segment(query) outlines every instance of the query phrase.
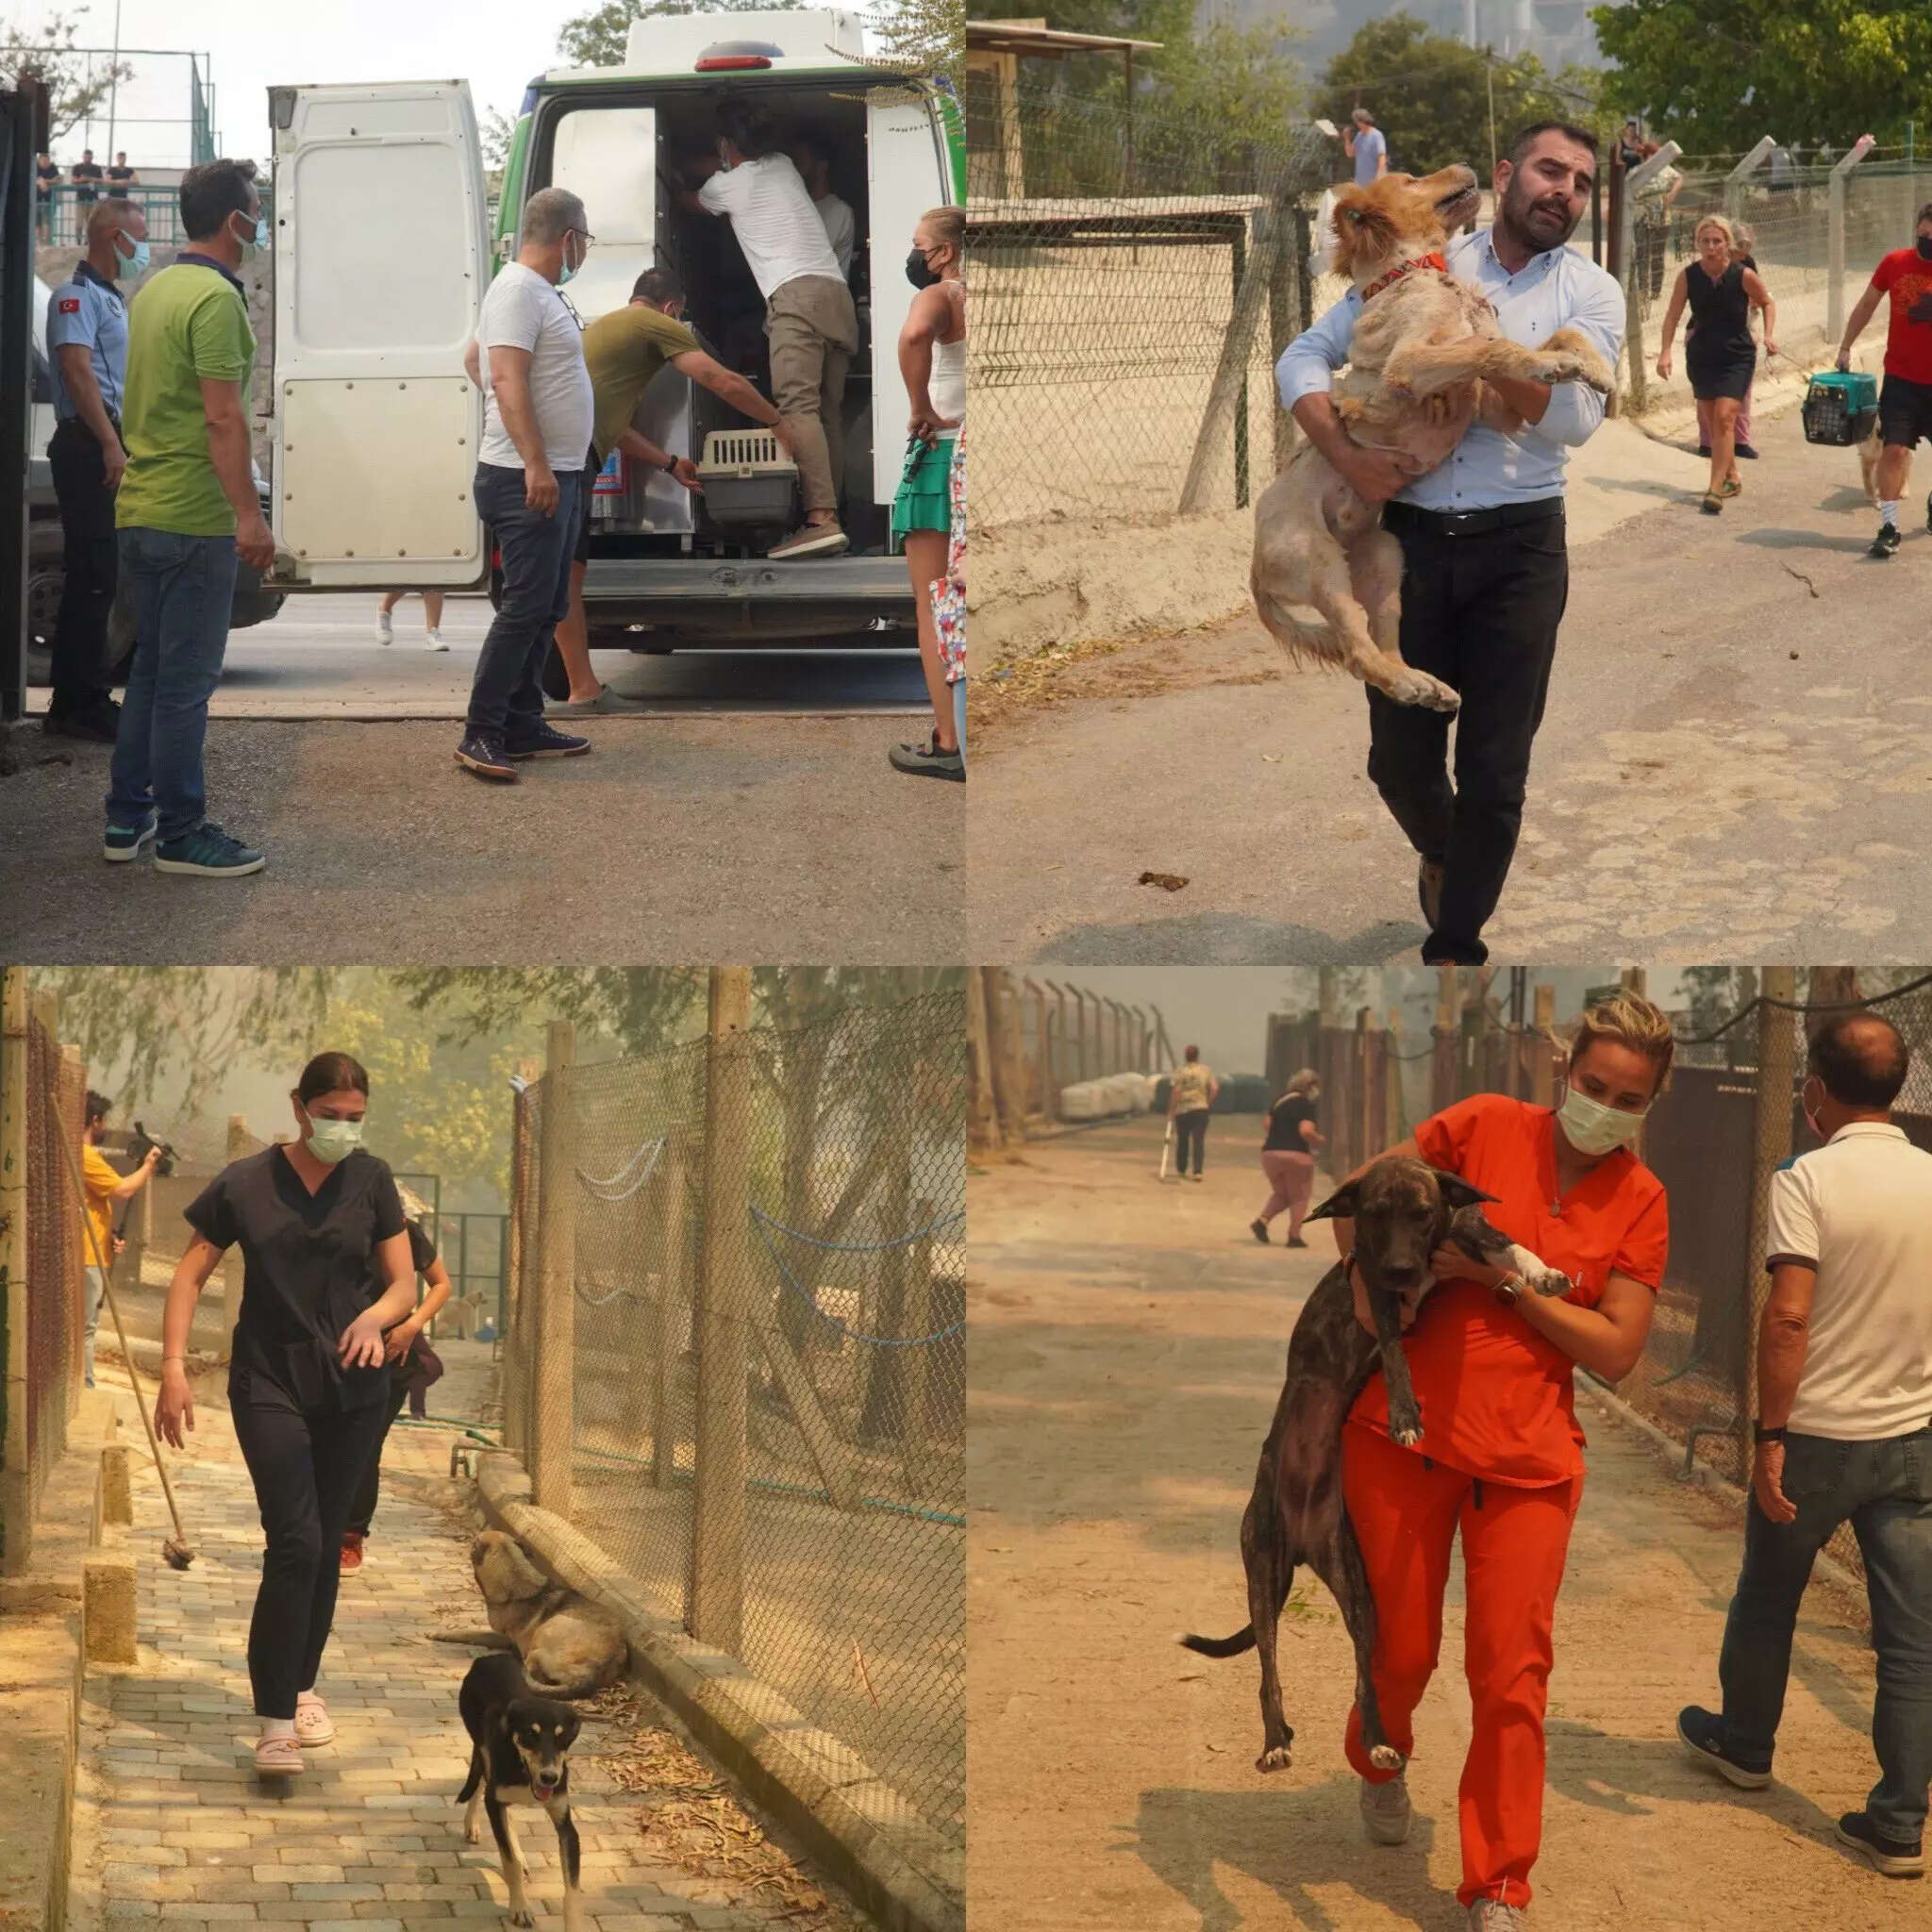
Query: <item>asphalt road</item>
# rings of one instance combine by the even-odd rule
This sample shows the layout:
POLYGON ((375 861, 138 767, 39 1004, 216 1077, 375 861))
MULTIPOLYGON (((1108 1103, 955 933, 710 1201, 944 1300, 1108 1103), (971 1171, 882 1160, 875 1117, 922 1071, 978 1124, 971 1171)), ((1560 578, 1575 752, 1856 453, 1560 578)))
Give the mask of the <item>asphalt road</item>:
POLYGON ((949 962, 963 958, 964 788, 896 774, 886 761, 889 743, 918 730, 908 704, 924 691, 916 659, 810 654, 599 658, 612 684, 652 694, 649 712, 588 722, 591 755, 533 765, 515 787, 487 786, 454 763, 457 725, 488 606, 452 602, 446 614, 447 655, 422 649, 420 607, 405 605, 388 650, 369 640, 374 599, 342 599, 235 636, 207 751, 210 816, 268 853, 267 871, 248 880, 201 880, 103 862, 99 843, 108 750, 18 729, 14 744, 24 758, 57 758, 0 780, 0 958, 36 963, 397 963, 949 962))
MULTIPOLYGON (((1888 563, 1864 555, 1876 523, 1858 488, 1854 453, 1807 447, 1790 411, 1761 426, 1762 460, 1744 466, 1747 492, 1715 519, 1661 479, 1646 487, 1657 505, 1573 555, 1570 598, 1514 870, 1487 938, 1496 957, 1530 962, 1592 958, 1932 959, 1932 691, 1926 679, 1932 554, 1924 510, 1924 464, 1905 508, 1903 551, 1888 563)), ((1353 679, 1291 666, 1251 619, 1214 632, 1136 643, 1062 672, 1056 703, 1003 715, 995 701, 976 740, 969 919, 974 958, 1050 963, 1376 963, 1413 959, 1422 939, 1412 856, 1366 778, 1367 708, 1353 679), (1174 892, 1137 883, 1149 871, 1186 879, 1174 892)))

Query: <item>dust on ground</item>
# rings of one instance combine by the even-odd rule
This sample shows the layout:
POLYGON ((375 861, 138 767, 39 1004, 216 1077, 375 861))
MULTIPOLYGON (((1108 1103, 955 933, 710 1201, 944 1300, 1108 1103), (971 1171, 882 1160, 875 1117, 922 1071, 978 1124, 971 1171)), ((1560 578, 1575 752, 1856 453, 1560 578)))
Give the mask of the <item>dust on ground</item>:
MULTIPOLYGON (((1296 1761, 1289 1773, 1261 1776, 1255 1658, 1208 1660, 1175 1646, 1181 1629, 1224 1636, 1246 1620, 1237 1532, 1298 1306, 1334 1257, 1318 1224, 1307 1253, 1256 1245, 1246 1227, 1267 1192, 1257 1163, 1258 1122, 1214 1120, 1203 1184, 1158 1183, 1160 1123, 1137 1120, 1039 1144, 972 1180, 969 1622, 973 1828, 968 1854, 972 1925, 991 1932, 1058 1932, 1075 1924, 1157 1932, 1460 1932, 1456 1789, 1470 1725, 1460 1669, 1460 1565, 1452 1581, 1441 1666, 1417 1715, 1414 1834, 1401 1849, 1365 1843, 1341 1740, 1354 1679, 1349 1645, 1326 1591, 1301 1577, 1280 1652, 1296 1761)), ((1801 1621, 1774 1787, 1746 1796, 1685 1759, 1673 1727, 1682 1704, 1717 1701, 1716 1661, 1741 1533, 1724 1503, 1674 1480, 1641 1438, 1590 1410, 1590 1476, 1557 1617, 1544 1837, 1531 1923, 1578 1932, 1667 1925, 1700 1932, 1827 1924, 1857 1932, 1901 1926, 1924 1907, 1916 1890, 1855 1864, 1830 1841, 1837 1814, 1859 1807, 1875 1774, 1868 1740, 1874 1669, 1858 1607, 1813 1585, 1801 1621)))

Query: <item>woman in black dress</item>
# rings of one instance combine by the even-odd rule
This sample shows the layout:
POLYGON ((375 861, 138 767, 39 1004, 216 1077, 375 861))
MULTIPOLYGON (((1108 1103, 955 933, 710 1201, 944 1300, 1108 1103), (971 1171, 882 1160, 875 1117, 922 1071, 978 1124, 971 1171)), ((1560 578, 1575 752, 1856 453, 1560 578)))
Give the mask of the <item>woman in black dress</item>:
POLYGON ((1657 368, 1659 379, 1669 380, 1672 371, 1672 347, 1678 322, 1688 302, 1693 319, 1686 348, 1687 374, 1698 403, 1709 405, 1711 474, 1701 507, 1706 514, 1720 514, 1724 500, 1742 491, 1735 456, 1737 416, 1756 372, 1757 349, 1749 323, 1752 308, 1764 311, 1764 354, 1775 355, 1775 310, 1766 287, 1756 273, 1732 260, 1733 233, 1726 219, 1708 214, 1700 221, 1695 235, 1697 258, 1678 274, 1665 316, 1657 368))
POLYGON ((194 1235, 171 1282, 163 1320, 163 1362, 155 1422, 161 1438, 179 1448, 194 1416, 184 1359, 196 1299, 227 1248, 240 1244, 244 1270, 242 1309, 232 1340, 227 1392, 234 1429, 257 1493, 267 1547, 247 1646, 254 1707, 263 1725, 254 1758, 258 1772, 289 1774, 302 1770, 301 1746, 330 1742, 334 1729, 314 1687, 336 1605, 341 1541, 360 1480, 386 1427, 390 1390, 383 1329, 410 1314, 416 1280, 402 1203, 387 1164, 358 1148, 370 1085, 364 1069, 347 1055, 328 1053, 310 1060, 291 1096, 299 1139, 229 1164, 184 1212, 194 1235))

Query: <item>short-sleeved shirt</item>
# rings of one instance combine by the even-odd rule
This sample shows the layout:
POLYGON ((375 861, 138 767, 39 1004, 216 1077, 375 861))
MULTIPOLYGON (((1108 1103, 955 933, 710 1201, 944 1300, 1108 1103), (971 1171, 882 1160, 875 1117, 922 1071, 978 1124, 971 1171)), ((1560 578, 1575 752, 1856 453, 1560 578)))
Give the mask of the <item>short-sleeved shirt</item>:
POLYGON ((1849 1123, 1824 1146, 1790 1159, 1772 1178, 1767 1268, 1796 1260, 1816 1270, 1804 1366, 1788 1424, 1795 1432, 1843 1441, 1874 1441, 1909 1433, 1932 1424, 1932 1154, 1919 1149, 1895 1126, 1876 1121, 1849 1123))
POLYGON ((54 186, 58 185, 61 178, 61 172, 58 164, 51 162, 37 162, 36 173, 37 192, 43 197, 49 196, 54 186))
POLYGON ((1171 1074, 1171 1091, 1173 1110, 1177 1113, 1208 1108, 1211 1104, 1212 1072, 1204 1062, 1185 1063, 1171 1074))
POLYGON ((1882 258, 1874 275, 1871 286, 1890 296, 1890 312, 1884 372, 1914 383, 1932 384, 1932 262, 1922 258, 1915 247, 1890 252, 1882 258))
POLYGON ((237 520, 209 457, 202 381, 238 382, 246 408, 257 346, 241 282, 211 258, 187 253, 147 280, 129 312, 127 376, 122 414, 123 439, 129 461, 116 494, 116 525, 193 536, 232 535, 237 520))
MULTIPOLYGON (((1593 1308, 1613 1272, 1657 1289, 1662 1282, 1668 1238, 1667 1202, 1661 1182, 1625 1149, 1606 1156, 1559 1200, 1551 1109, 1494 1094, 1479 1094, 1424 1121, 1415 1136, 1421 1158, 1497 1198, 1482 1209, 1493 1226, 1573 1279, 1570 1301, 1593 1308)), ((1574 1410, 1573 1360, 1475 1281, 1439 1282, 1402 1341, 1423 1418, 1422 1455, 1474 1476, 1510 1486, 1541 1488, 1582 1475, 1584 1436, 1574 1410)), ((1388 1433, 1387 1384, 1377 1369, 1353 1406, 1350 1422, 1388 1433)))
POLYGON ((814 200, 841 275, 848 275, 856 245, 856 218, 851 206, 834 192, 814 200))
POLYGON ((98 163, 75 162, 71 171, 71 178, 76 187, 75 201, 81 204, 92 204, 97 199, 98 185, 104 179, 104 171, 98 163))
POLYGON ((93 374, 106 408, 117 420, 122 415, 128 354, 128 311, 117 289, 82 259, 74 276, 55 289, 49 295, 45 334, 49 355, 54 408, 58 422, 78 416, 78 408, 66 383, 56 350, 74 345, 88 348, 93 374))
POLYGON ((730 217, 736 241, 767 303, 780 287, 802 276, 823 276, 843 284, 845 278, 821 216, 792 161, 786 155, 775 154, 746 160, 710 176, 699 190, 700 204, 712 213, 730 217))
POLYGON ((642 303, 632 303, 598 318, 585 329, 581 344, 594 396, 595 425, 591 441, 601 461, 608 457, 631 421, 646 389, 667 363, 679 355, 699 351, 700 344, 687 325, 642 303))
MULTIPOLYGON (((87 1142, 81 1149, 81 1168, 87 1217, 92 1226, 98 1252, 105 1261, 111 1263, 113 1193, 123 1178, 94 1145, 87 1142)), ((82 1263, 90 1268, 95 1265, 96 1245, 83 1241, 82 1263)))
POLYGON ((525 460, 503 423, 489 375, 491 346, 515 347, 531 354, 528 376, 530 399, 546 462, 555 473, 582 470, 594 427, 594 402, 581 326, 554 284, 523 263, 507 263, 492 280, 483 305, 476 336, 486 388, 486 418, 479 460, 488 465, 522 471, 525 460))
POLYGON ((1377 177, 1377 162, 1386 153, 1386 138, 1378 128, 1371 127, 1357 132, 1354 142, 1355 181, 1357 186, 1367 186, 1377 177))
POLYGON ((135 181, 136 172, 131 166, 120 165, 110 165, 106 171, 106 178, 110 187, 123 188, 135 181))
POLYGON ((191 1227, 221 1250, 241 1247, 244 1270, 242 1309, 233 1339, 231 1379, 245 1374, 247 1399, 281 1399, 303 1412, 327 1412, 384 1400, 389 1390, 388 1368, 343 1369, 338 1360, 341 1335, 384 1291, 372 1258, 379 1242, 406 1230, 405 1210, 389 1167, 360 1148, 332 1168, 312 1196, 279 1145, 233 1163, 217 1175, 184 1212, 191 1227))
POLYGON ((1313 1124, 1317 1118, 1315 1107, 1304 1094, 1292 1093, 1278 1100, 1271 1109, 1264 1151, 1311 1154, 1312 1150, 1300 1132, 1303 1123, 1313 1124))

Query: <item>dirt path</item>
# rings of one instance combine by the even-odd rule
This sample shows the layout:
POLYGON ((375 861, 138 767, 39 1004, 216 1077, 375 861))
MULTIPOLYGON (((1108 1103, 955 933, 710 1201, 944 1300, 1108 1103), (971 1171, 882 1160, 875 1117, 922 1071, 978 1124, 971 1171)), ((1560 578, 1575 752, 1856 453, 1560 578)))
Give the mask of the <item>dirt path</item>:
MULTIPOLYGON (((1204 1185, 1157 1187, 1158 1125, 1145 1120, 1069 1137, 972 1181, 969 1628, 973 1925, 991 1932, 1056 1932, 1080 1924, 1155 1932, 1378 1932, 1459 1929, 1455 1790, 1468 1732, 1457 1569, 1439 1674, 1418 1712, 1414 1836, 1396 1851, 1365 1845, 1340 1742, 1353 1679, 1343 1632, 1322 1586, 1302 1581, 1283 1629, 1283 1669, 1296 1738, 1294 1769, 1266 1781, 1252 1768, 1259 1738, 1253 1657, 1214 1663, 1174 1646, 1181 1628, 1225 1634, 1246 1617, 1236 1532, 1295 1310, 1333 1254, 1258 1248, 1244 1230, 1262 1197, 1254 1121, 1216 1120, 1204 1185)), ((1872 1666, 1857 1616, 1814 1585, 1800 1635, 1774 1787, 1747 1799, 1684 1760, 1672 1725, 1682 1703, 1715 1699, 1715 1661, 1740 1544, 1724 1508, 1671 1480, 1640 1440, 1591 1412, 1591 1473, 1558 1612, 1545 1827, 1534 1923, 1573 1932, 1673 1926, 1702 1932, 1821 1924, 1865 1932, 1925 1922, 1921 1889, 1877 1878, 1832 1847, 1831 1822, 1869 1789, 1872 1666)))
MULTIPOLYGON (((1924 613, 1932 552, 1920 493, 1906 503, 1904 550, 1887 564, 1864 557, 1874 527, 1851 453, 1808 447, 1791 410, 1758 426, 1764 459, 1745 465, 1746 495, 1708 519, 1679 482, 1688 459, 1659 447, 1656 475, 1621 484, 1656 504, 1602 541, 1574 548, 1570 598, 1516 865, 1488 939, 1497 954, 1530 961, 1585 956, 1824 957, 1853 941, 1876 958, 1932 952, 1932 842, 1922 837, 1932 803, 1932 699, 1923 689, 1924 613)), ((1352 679, 1290 667, 1257 625, 1244 618, 1216 631, 1132 644, 1063 672, 1053 705, 1006 712, 990 703, 975 742, 974 822, 998 830, 973 841, 967 899, 975 957, 1045 962, 1380 963, 1411 955, 1421 941, 1412 856, 1366 778, 1366 706, 1352 679), (1191 881, 1173 896, 1136 882, 1149 869, 1191 881)))

